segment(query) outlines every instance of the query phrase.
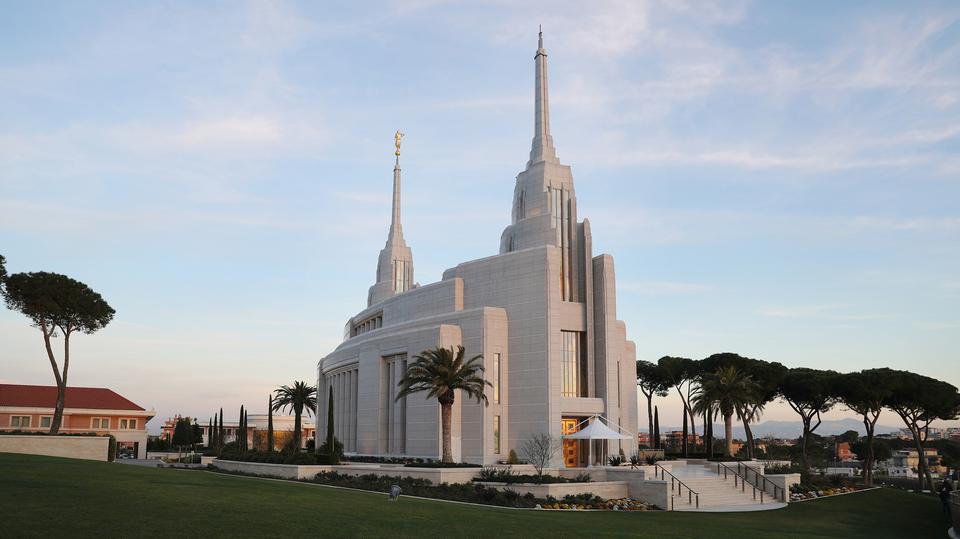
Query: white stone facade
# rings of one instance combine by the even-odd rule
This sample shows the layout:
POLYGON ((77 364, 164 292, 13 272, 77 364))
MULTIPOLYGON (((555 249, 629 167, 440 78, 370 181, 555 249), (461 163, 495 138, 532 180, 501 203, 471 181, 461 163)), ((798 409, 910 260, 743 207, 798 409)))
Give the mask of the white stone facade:
MULTIPOLYGON (((564 430, 589 417, 602 414, 611 426, 634 436, 638 427, 635 381, 635 345, 626 339, 626 326, 616 318, 616 291, 613 258, 605 254, 593 256, 589 221, 577 221, 575 192, 570 167, 558 161, 550 134, 547 83, 547 57, 541 38, 535 59, 535 129, 529 163, 516 179, 512 222, 502 233, 498 255, 463 263, 445 271, 441 281, 423 286, 413 285, 412 255, 402 238, 399 220, 400 164, 394 170, 394 212, 387 244, 380 255, 376 284, 371 288, 367 308, 348 320, 343 343, 319 362, 317 430, 321 439, 326 427, 328 392, 333 389, 336 434, 348 453, 438 458, 441 453, 440 410, 438 402, 418 393, 396 401, 396 384, 408 362, 427 348, 464 346, 468 357, 482 354, 486 378, 496 386, 487 390, 489 405, 478 404, 458 393, 452 419, 453 458, 485 465, 504 460, 531 435, 545 432, 559 438, 564 430), (397 275, 396 259, 409 269, 397 275)), ((568 441, 557 464, 571 466, 586 465, 588 446, 568 441)), ((623 449, 628 455, 637 449, 630 441, 595 446, 596 459, 623 449)))

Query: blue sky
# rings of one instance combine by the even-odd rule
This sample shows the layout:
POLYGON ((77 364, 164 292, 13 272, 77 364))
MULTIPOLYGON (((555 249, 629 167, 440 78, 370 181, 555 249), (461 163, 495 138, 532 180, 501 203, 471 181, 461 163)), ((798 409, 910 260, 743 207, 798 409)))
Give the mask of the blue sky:
MULTIPOLYGON (((393 131, 404 130, 404 229, 415 258, 417 282, 430 283, 455 263, 494 254, 510 211, 514 179, 526 162, 532 132, 533 68, 537 24, 543 24, 550 65, 552 127, 559 157, 573 167, 580 216, 592 220, 595 252, 615 255, 619 288, 618 308, 642 359, 730 351, 784 363, 847 371, 877 366, 908 369, 960 384, 960 6, 953 2, 784 2, 462 3, 423 1, 364 5, 353 3, 13 3, 5 6, 0 29, 0 245, 10 271, 48 270, 72 275, 102 293, 119 313, 108 329, 74 340, 71 384, 109 386, 165 417, 178 412, 206 418, 214 409, 257 405, 278 384, 314 377, 315 362, 339 342, 346 318, 363 306, 389 222, 393 131)), ((0 311, 0 380, 52 384, 39 333, 14 312, 0 311)), ((786 407, 771 406, 767 419, 792 418, 786 407)))

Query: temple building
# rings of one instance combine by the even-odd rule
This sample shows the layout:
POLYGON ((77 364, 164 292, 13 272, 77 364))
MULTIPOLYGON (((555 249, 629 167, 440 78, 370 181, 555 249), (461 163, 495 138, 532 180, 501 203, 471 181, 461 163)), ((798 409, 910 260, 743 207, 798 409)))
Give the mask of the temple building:
MULTIPOLYGON (((317 433, 325 432, 329 388, 333 388, 335 432, 349 454, 438 458, 441 454, 440 404, 420 393, 396 400, 399 379, 413 357, 428 348, 464 346, 468 357, 482 353, 486 377, 493 385, 487 389, 489 405, 478 404, 458 392, 452 419, 453 457, 459 461, 488 464, 503 460, 533 434, 549 433, 557 438, 583 427, 590 418, 603 417, 610 427, 634 438, 638 429, 634 344, 627 340, 625 324, 617 319, 614 263, 610 254, 593 255, 589 220, 578 221, 576 197, 571 169, 559 161, 550 131, 547 60, 541 32, 535 58, 534 134, 526 167, 515 180, 511 222, 500 235, 499 254, 463 263, 444 271, 441 281, 421 286, 414 283, 413 256, 403 237, 401 222, 399 131, 393 179, 392 218, 386 244, 379 257, 375 282, 368 293, 367 307, 348 320, 342 344, 318 363, 317 433)), ((568 467, 585 466, 591 454, 597 462, 622 448, 628 455, 637 448, 632 440, 610 443, 564 440, 561 463, 568 467)))

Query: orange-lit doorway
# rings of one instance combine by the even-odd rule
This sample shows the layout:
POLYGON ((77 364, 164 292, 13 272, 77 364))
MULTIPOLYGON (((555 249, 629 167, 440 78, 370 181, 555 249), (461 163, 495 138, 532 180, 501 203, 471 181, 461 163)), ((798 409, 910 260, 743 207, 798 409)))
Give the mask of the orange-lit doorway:
MULTIPOLYGON (((585 452, 588 448, 585 444, 581 444, 579 440, 573 440, 563 439, 562 446, 562 454, 565 467, 571 468, 582 467, 585 463, 587 459, 585 452)), ((572 434, 580 430, 579 426, 583 419, 581 418, 561 418, 561 431, 563 435, 572 434)))

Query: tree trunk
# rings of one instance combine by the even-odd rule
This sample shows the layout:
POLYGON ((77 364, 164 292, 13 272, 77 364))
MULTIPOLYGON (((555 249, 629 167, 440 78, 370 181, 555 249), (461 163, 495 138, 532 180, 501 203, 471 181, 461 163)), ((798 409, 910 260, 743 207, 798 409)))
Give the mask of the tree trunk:
POLYGON ((910 426, 910 428, 918 454, 918 468, 919 492, 922 492, 924 488, 924 482, 927 482, 931 492, 935 491, 931 475, 926 464, 926 459, 924 449, 924 445, 920 437, 919 430, 919 426, 914 424, 910 426))
POLYGON ((873 485, 873 473, 874 455, 873 444, 875 423, 879 415, 878 413, 872 423, 865 414, 863 423, 864 423, 867 441, 866 453, 864 461, 864 483, 867 488, 873 485))
POLYGON ((733 433, 732 420, 733 412, 728 413, 724 413, 725 443, 725 450, 727 457, 733 457, 733 433))
POLYGON ((802 462, 803 468, 805 472, 809 472, 809 465, 807 453, 808 442, 810 433, 809 424, 810 426, 810 420, 804 416, 803 421, 803 430, 801 443, 802 455, 802 462))
POLYGON ((298 409, 295 409, 295 417, 294 440, 294 452, 299 452, 301 447, 300 443, 301 439, 301 416, 302 410, 298 409))
POLYGON ((453 463, 451 446, 452 446, 451 432, 452 412, 453 399, 445 399, 441 401, 442 450, 442 463, 453 463))
POLYGON ((55 407, 55 412, 51 422, 49 433, 54 434, 58 433, 62 423, 62 415, 65 396, 65 381, 61 375, 52 349, 51 338, 54 328, 52 327, 48 328, 45 323, 41 323, 40 327, 43 335, 45 347, 55 378, 58 389, 58 395, 55 407))
POLYGON ((741 419, 744 427, 745 433, 747 440, 747 456, 749 460, 753 460, 755 458, 754 451, 754 439, 752 434, 752 430, 750 427, 750 423, 746 415, 742 415, 741 419))

